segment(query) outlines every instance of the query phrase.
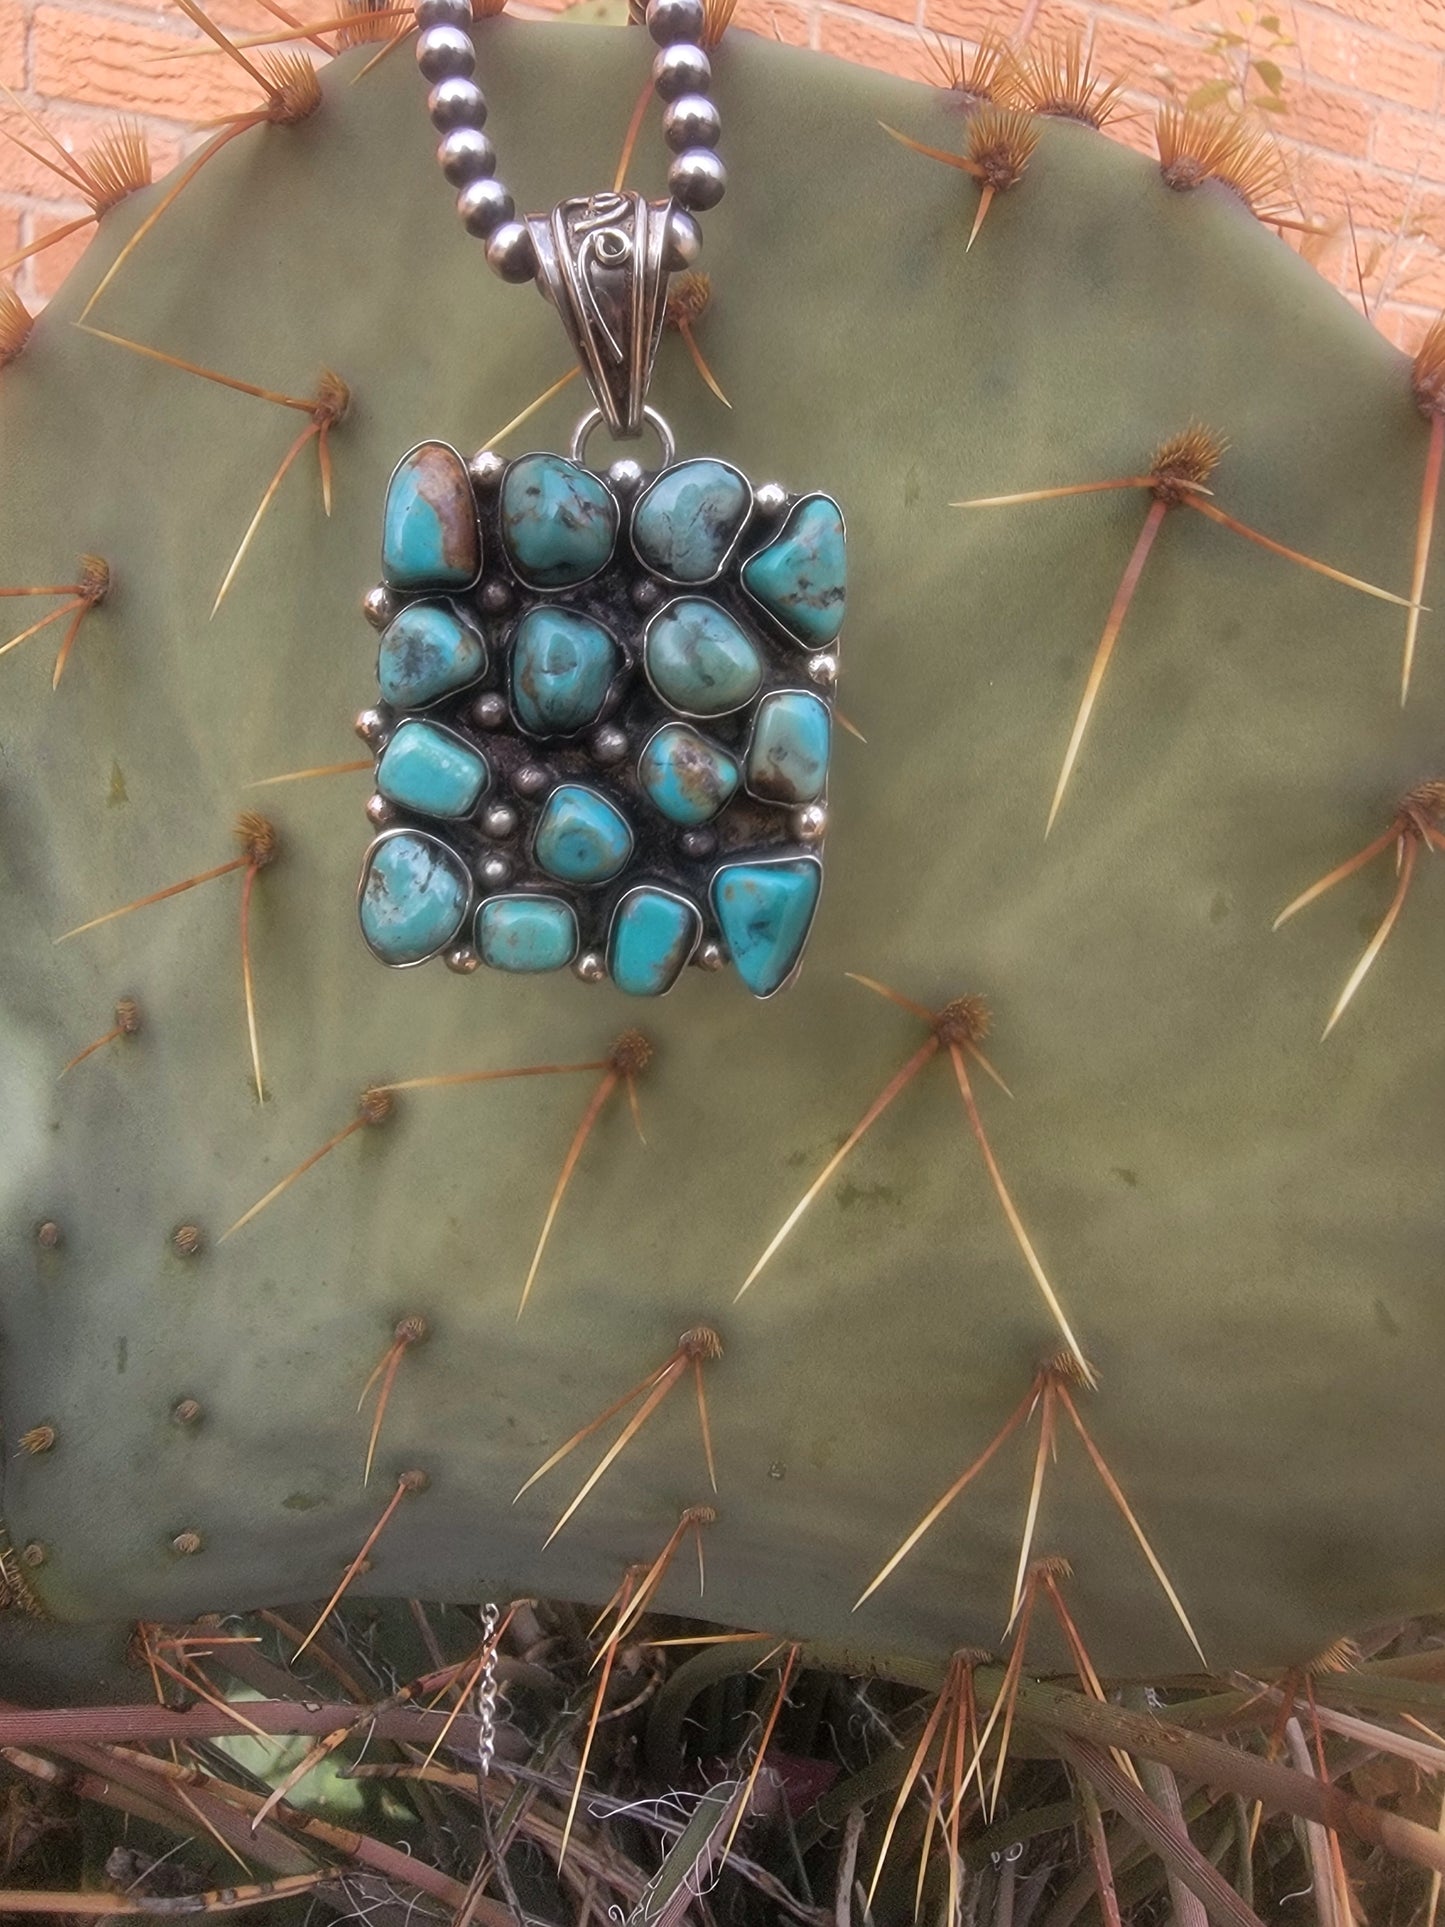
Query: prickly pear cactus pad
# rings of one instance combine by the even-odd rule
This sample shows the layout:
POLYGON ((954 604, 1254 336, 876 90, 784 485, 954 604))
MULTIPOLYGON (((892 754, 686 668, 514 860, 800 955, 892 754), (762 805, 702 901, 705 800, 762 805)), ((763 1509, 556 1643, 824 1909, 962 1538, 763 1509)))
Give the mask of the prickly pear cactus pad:
MULTIPOLYGON (((1055 1430, 1032 1552, 1070 1558, 1069 1603, 1101 1669, 1153 1675, 1198 1664, 1163 1588, 1070 1418, 1079 1417, 1216 1667, 1296 1662, 1372 1619, 1441 1604, 1442 1083, 1435 1039, 1445 888, 1435 862, 1445 677, 1427 613, 1407 708, 1397 687, 1406 610, 1246 540, 1218 516, 1403 596, 1427 436, 1403 360, 1223 187, 1171 190, 1154 164, 1084 127, 1040 119, 1026 172, 994 200, 969 252, 979 186, 882 132, 961 153, 965 124, 946 96, 732 32, 713 56, 732 185, 705 238, 714 298, 695 335, 733 409, 723 410, 673 337, 653 392, 680 449, 847 505, 848 651, 830 774, 828 876, 800 981, 763 1002, 732 972, 689 970, 655 1003, 573 975, 377 969, 358 930, 354 887, 374 769, 350 729, 376 697, 376 640, 356 611, 376 579, 380 508, 397 457, 426 439, 472 454, 568 369, 563 333, 534 292, 496 284, 453 218, 409 58, 334 62, 315 113, 229 141, 134 248, 80 330, 83 305, 165 185, 120 207, 0 384, 0 587, 70 583, 80 555, 109 564, 52 692, 55 627, 0 660, 4 1154, 0 1371, 8 1596, 66 1622, 326 1598, 387 1513, 354 1588, 377 1596, 605 1598, 703 1505, 708 1616, 772 1634, 843 1639, 885 1661, 1001 1641, 1044 1415, 1055 1430), (214 595, 269 476, 307 418, 126 348, 127 341, 300 400, 325 368, 331 519, 303 446, 213 617, 214 595), (1061 760, 1130 557, 1138 580, 1047 840, 1061 760), (1004 1443, 854 1615, 852 1602, 1015 1413, 1004 1443), (1329 1009, 1402 885, 1409 899, 1326 1043, 1329 1009), (543 1543, 629 1413, 648 1416, 548 1546, 543 1543), (1114 478, 1140 485, 983 509, 950 504, 1114 478), (569 1437, 635 1387, 638 1400, 512 1500, 569 1437), (1374 841, 1379 851, 1273 932, 1281 910, 1374 841), (264 1102, 258 1102, 241 975, 245 923, 264 1102), (211 869, 215 879, 57 939, 211 869)), ((529 207, 608 182, 648 59, 638 33, 485 20, 476 29, 498 149, 529 207)), ((584 404, 577 382, 496 451, 563 447, 584 404)), ((697 1598, 689 1550, 659 1594, 676 1611, 697 1598)), ((1040 1618, 1030 1665, 1067 1663, 1040 1618)))

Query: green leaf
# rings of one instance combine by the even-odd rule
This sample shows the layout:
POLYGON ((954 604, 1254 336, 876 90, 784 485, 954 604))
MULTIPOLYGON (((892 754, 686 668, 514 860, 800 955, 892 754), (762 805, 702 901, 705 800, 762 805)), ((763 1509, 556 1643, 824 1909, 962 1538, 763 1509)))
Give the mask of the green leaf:
POLYGON ((1259 111, 1281 114, 1289 113, 1289 105, 1284 99, 1265 96, 1252 101, 1251 105, 1259 111))
POLYGON ((1216 79, 1200 86, 1187 97, 1186 106, 1189 110, 1203 109, 1224 102, 1233 90, 1234 83, 1227 79, 1216 79))
POLYGON ((1254 59, 1249 63, 1271 94, 1277 97, 1281 96, 1283 85, 1283 73, 1276 62, 1266 59, 1254 59))

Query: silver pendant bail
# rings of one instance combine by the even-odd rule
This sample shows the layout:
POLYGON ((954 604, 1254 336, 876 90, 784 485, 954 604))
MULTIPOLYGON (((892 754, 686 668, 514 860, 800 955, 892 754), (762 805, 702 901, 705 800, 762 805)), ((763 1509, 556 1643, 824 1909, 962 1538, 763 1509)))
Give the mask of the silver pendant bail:
POLYGON ((537 284, 558 310, 609 432, 619 440, 641 434, 648 390, 663 323, 668 273, 664 266, 670 202, 650 202, 638 192, 609 190, 561 201, 549 214, 527 217, 537 262, 537 284))

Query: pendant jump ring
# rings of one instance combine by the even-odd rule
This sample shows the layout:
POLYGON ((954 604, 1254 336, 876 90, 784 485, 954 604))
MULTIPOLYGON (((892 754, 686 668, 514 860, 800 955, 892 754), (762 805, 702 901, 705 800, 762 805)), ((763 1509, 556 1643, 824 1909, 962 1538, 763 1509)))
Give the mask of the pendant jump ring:
MULTIPOLYGON (((659 411, 646 405, 642 411, 644 421, 652 427, 658 438, 664 468, 672 465, 676 451, 675 439, 668 423, 659 411)), ((593 407, 582 419, 573 434, 569 449, 570 460, 581 465, 584 461, 586 444, 595 429, 603 422, 602 409, 593 407)))

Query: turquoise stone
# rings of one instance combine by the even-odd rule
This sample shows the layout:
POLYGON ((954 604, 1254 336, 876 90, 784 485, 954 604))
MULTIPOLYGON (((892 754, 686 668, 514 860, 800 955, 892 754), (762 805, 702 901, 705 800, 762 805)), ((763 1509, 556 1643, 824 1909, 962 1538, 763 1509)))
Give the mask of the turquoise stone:
POLYGON ((709 823, 728 804, 739 785, 740 773, 736 759, 685 724, 668 724, 658 729, 645 745, 638 761, 638 778, 643 791, 658 810, 671 821, 687 828, 709 823))
POLYGON ((709 458, 683 462, 661 473, 639 498, 632 519, 632 543, 641 560, 659 573, 680 582, 699 583, 717 576, 751 509, 752 491, 744 478, 733 468, 709 458))
POLYGON ((539 867, 560 880, 581 884, 602 882, 618 874, 626 865, 633 847, 632 829, 616 808, 597 791, 573 784, 559 786, 548 799, 535 833, 534 854, 539 867))
POLYGON ((470 895, 470 881, 461 860, 434 838, 406 830, 382 837, 369 851, 363 875, 359 911, 362 931, 371 949, 383 962, 393 965, 415 964, 436 953, 453 939, 463 923, 470 895))
POLYGON ((612 922, 608 950, 609 975, 618 989, 629 995, 658 996, 669 990, 690 958, 701 933, 701 915, 693 905, 659 889, 644 886, 628 893, 619 905, 612 922))
POLYGON ((465 687, 484 673, 487 659, 485 645, 479 634, 442 604, 416 603, 402 610, 384 630, 379 646, 377 672, 382 700, 400 710, 423 707, 451 692, 465 687))
POLYGON ((784 690, 768 693, 759 704, 753 723, 746 764, 748 791, 758 799, 781 804, 808 804, 819 800, 826 786, 830 747, 830 717, 826 703, 806 691, 784 690))
POLYGON ((745 589, 799 642, 810 649, 827 647, 838 638, 844 618, 846 562, 843 519, 837 504, 825 495, 811 495, 795 505, 778 537, 746 561, 740 574, 745 589))
POLYGON ((469 476, 461 457, 446 444, 429 441, 410 452, 399 463, 388 486, 383 521, 382 570, 386 584, 400 590, 466 588, 475 582, 481 570, 481 538, 469 476))
POLYGON ((771 863, 737 863, 720 868, 711 885, 712 904, 735 967, 748 988, 760 997, 768 996, 782 985, 797 962, 807 937, 821 888, 821 865, 811 858, 771 863))
POLYGON ((537 973, 563 968, 573 960, 579 947, 578 925, 571 906, 557 898, 516 894, 489 898, 480 905, 475 922, 475 946, 483 962, 492 968, 519 973, 537 973))
POLYGON ((571 461, 552 454, 533 454, 516 459, 507 469, 500 492, 503 540, 518 573, 534 587, 551 588, 578 583, 597 573, 611 557, 619 522, 616 501, 601 480, 571 461))
POLYGON ((517 626, 511 664, 512 708, 521 727, 536 735, 569 734, 596 720, 622 656, 609 631, 590 619, 566 610, 542 605, 530 609, 517 626))
POLYGON ((763 678, 760 652, 734 619, 714 602, 690 596, 667 605, 648 625, 644 649, 645 670, 654 689, 671 707, 687 715, 718 716, 744 707, 756 694, 763 678))
POLYGON ((491 772, 484 755, 453 733, 430 722, 413 719, 402 722, 388 741, 377 766, 376 787, 390 802, 425 815, 454 820, 469 815, 490 784, 491 772))

